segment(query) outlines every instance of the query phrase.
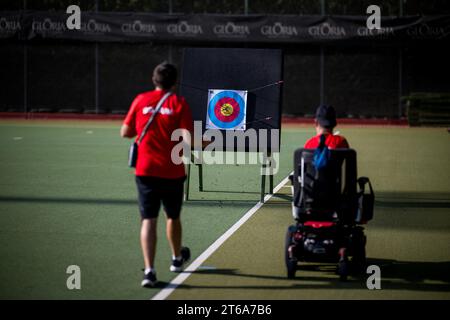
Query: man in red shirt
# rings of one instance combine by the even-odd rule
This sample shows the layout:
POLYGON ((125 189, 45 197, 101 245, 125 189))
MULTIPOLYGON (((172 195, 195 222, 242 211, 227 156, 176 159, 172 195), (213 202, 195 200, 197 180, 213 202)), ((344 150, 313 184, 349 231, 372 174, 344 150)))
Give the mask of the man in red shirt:
MULTIPOLYGON (((189 248, 181 246, 182 238, 182 230, 180 215, 183 200, 184 182, 186 177, 184 163, 174 164, 171 158, 172 149, 179 142, 171 140, 172 132, 177 129, 186 130, 185 134, 193 131, 193 123, 191 111, 184 98, 172 93, 163 103, 158 113, 154 118, 141 142, 138 147, 138 153, 135 173, 138 192, 140 214, 142 219, 140 238, 145 267, 142 287, 153 287, 157 281, 154 265, 157 237, 156 231, 158 214, 162 202, 167 218, 166 233, 172 252, 172 264, 169 269, 174 272, 180 272, 184 263, 190 258, 189 248)), ((177 78, 177 71, 174 65, 163 62, 154 69, 152 80, 156 90, 141 93, 135 98, 121 128, 121 136, 128 138, 139 137, 161 98, 168 92, 173 91, 177 78)))
POLYGON ((350 148, 346 138, 337 134, 333 134, 333 128, 337 125, 335 109, 329 105, 321 105, 317 108, 316 113, 315 120, 316 136, 312 137, 305 143, 304 148, 309 149, 314 149, 318 147, 320 143, 320 138, 323 134, 325 137, 325 144, 328 148, 332 149, 339 148, 350 148))

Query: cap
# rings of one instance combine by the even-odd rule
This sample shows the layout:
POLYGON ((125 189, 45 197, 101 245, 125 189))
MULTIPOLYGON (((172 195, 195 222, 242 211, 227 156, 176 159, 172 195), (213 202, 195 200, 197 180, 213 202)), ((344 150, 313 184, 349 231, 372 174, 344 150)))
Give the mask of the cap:
POLYGON ((334 107, 330 105, 321 105, 317 108, 316 113, 316 119, 320 126, 329 128, 331 127, 335 127, 337 123, 336 120, 336 113, 334 107))

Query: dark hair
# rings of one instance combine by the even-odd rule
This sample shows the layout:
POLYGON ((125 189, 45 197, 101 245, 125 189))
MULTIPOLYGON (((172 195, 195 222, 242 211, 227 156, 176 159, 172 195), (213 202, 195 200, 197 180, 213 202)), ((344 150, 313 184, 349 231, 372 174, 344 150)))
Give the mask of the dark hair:
POLYGON ((333 129, 336 125, 337 124, 336 117, 336 112, 333 106, 329 105, 321 105, 317 108, 316 113, 316 119, 320 126, 327 129, 333 129))
POLYGON ((163 89, 167 90, 174 86, 177 80, 177 70, 175 66, 167 62, 162 62, 162 63, 156 66, 153 72, 152 80, 155 86, 161 87, 163 89))

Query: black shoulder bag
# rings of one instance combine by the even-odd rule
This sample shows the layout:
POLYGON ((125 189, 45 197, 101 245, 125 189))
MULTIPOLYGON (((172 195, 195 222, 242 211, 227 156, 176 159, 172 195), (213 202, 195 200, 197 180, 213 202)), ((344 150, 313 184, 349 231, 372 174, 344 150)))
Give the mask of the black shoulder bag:
POLYGON ((172 94, 171 92, 167 92, 160 100, 157 105, 153 113, 149 119, 147 123, 137 141, 136 141, 130 146, 129 153, 128 163, 129 167, 136 167, 136 165, 138 154, 138 147, 142 141, 150 125, 161 108, 165 100, 172 94))

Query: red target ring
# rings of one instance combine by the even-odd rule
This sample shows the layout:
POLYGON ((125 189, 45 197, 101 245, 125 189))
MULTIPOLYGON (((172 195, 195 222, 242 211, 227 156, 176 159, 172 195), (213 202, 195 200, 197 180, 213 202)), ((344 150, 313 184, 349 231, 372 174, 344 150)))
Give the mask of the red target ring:
POLYGON ((224 97, 220 99, 219 99, 215 105, 214 106, 214 113, 217 119, 223 122, 231 122, 235 120, 239 114, 240 110, 240 107, 236 100, 230 97, 224 97))

